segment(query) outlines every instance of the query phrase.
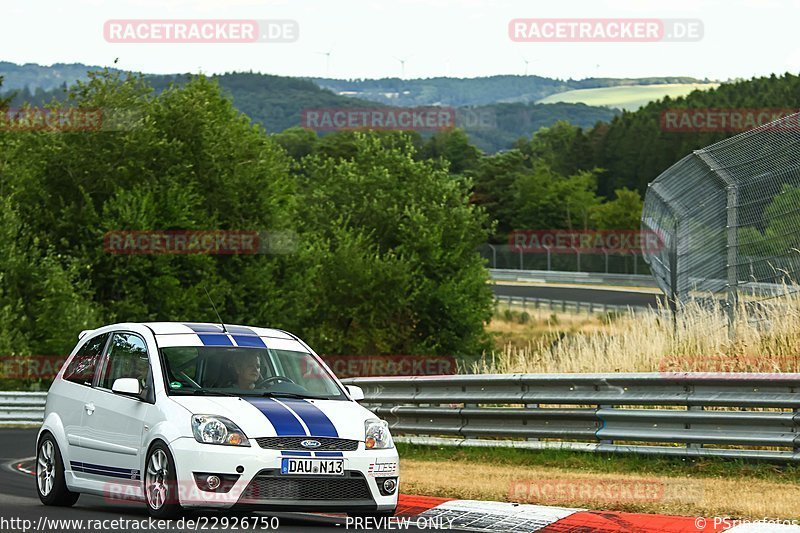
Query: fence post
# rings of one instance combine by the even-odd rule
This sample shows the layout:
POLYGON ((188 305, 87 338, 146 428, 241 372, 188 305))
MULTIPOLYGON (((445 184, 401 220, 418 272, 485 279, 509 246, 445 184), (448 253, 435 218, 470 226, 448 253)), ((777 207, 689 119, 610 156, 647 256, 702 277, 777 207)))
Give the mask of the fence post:
POLYGON ((524 270, 523 257, 523 252, 521 247, 519 251, 520 265, 520 270, 524 270))
POLYGON ((551 254, 550 247, 548 246, 543 246, 546 250, 547 256, 547 271, 551 271, 551 254))

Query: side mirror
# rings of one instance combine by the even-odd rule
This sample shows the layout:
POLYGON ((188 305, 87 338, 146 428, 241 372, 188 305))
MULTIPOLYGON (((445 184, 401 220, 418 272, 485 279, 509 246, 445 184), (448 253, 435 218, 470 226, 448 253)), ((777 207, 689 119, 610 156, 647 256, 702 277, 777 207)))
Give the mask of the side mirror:
POLYGON ((364 400, 364 395, 363 391, 360 387, 351 385, 347 385, 346 388, 349 394, 354 401, 359 401, 364 400))
POLYGON ((112 392, 117 393, 122 395, 138 397, 141 395, 141 391, 138 379, 134 378, 118 378, 113 383, 112 388, 112 392))

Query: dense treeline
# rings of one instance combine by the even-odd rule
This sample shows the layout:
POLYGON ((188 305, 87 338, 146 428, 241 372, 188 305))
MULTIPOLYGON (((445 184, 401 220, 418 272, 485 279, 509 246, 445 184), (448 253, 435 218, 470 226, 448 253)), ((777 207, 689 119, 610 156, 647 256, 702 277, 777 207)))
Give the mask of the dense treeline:
POLYGON ((598 174, 598 192, 606 195, 621 187, 635 189, 644 194, 648 183, 678 160, 695 150, 731 136, 736 132, 669 131, 662 127, 661 118, 666 110, 687 108, 704 109, 753 109, 776 108, 800 110, 800 76, 787 73, 781 77, 776 75, 731 83, 721 84, 718 88, 705 91, 695 91, 685 97, 672 99, 668 97, 651 103, 635 112, 624 112, 606 124, 600 124, 591 129, 577 131, 569 143, 558 151, 556 164, 568 173, 599 168, 605 169, 598 174))
MULTIPOLYGON (((387 104, 339 95, 320 87, 313 81, 304 79, 253 73, 228 73, 211 77, 219 84, 224 94, 231 97, 235 107, 268 132, 274 133, 301 126, 303 110, 313 109, 385 108, 387 104)), ((540 128, 552 125, 558 121, 566 121, 581 127, 590 127, 601 121, 607 122, 619 113, 617 109, 565 103, 544 104, 524 103, 493 103, 500 98, 495 94, 495 100, 488 100, 492 104, 457 109, 457 125, 469 132, 472 142, 484 151, 491 152, 510 148, 518 138, 530 136, 540 128)), ((49 90, 25 88, 13 91, 12 105, 16 107, 28 103, 34 106, 42 106, 53 100, 66 100, 69 90, 65 83, 49 90)), ((147 81, 158 93, 174 84, 185 84, 191 79, 191 75, 146 75, 147 81)), ((508 90, 517 91, 516 85, 509 85, 508 90)), ((477 81, 473 85, 481 86, 477 81)))
POLYGON ((491 224, 483 210, 469 203, 470 183, 447 172, 445 166, 419 158, 410 135, 350 134, 338 156, 336 143, 326 140, 331 149, 294 161, 277 142, 235 109, 213 80, 201 77, 156 94, 141 78, 96 73, 72 90, 70 105, 90 109, 134 109, 137 121, 115 131, 0 131, 0 274, 0 354, 60 354, 71 347, 79 330, 117 321, 176 320, 216 320, 202 289, 207 288, 226 321, 284 327, 303 336, 323 353, 478 353, 488 345, 483 325, 492 312, 492 297, 483 263, 475 250, 487 237, 491 224), (104 251, 103 235, 110 230, 284 230, 298 235, 294 253, 245 255, 118 255, 104 251))

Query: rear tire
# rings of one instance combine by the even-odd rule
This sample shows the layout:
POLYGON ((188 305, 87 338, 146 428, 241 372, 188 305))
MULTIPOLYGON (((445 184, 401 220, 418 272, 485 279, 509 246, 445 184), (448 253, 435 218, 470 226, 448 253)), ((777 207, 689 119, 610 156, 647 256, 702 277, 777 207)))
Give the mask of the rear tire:
POLYGON ((177 475, 174 460, 167 446, 161 442, 156 442, 148 452, 143 480, 143 487, 145 499, 149 514, 154 518, 165 519, 173 518, 179 515, 181 511, 178 495, 177 475))
POLYGON ((54 437, 47 433, 42 436, 37 447, 36 468, 36 483, 37 493, 42 503, 48 506, 61 506, 66 507, 74 505, 81 494, 69 490, 66 485, 63 461, 60 451, 54 437))

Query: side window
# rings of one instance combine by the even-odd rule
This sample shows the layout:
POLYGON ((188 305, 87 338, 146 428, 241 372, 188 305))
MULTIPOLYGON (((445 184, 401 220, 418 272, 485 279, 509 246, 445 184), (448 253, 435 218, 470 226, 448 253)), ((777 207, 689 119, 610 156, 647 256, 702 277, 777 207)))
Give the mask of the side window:
POLYGON ((148 355, 144 339, 135 334, 129 333, 114 333, 109 348, 104 371, 99 383, 100 388, 111 389, 115 380, 121 378, 134 378, 138 380, 142 389, 147 387, 150 368, 148 355))
POLYGON ((91 386, 95 371, 102 351, 110 334, 106 333, 89 339, 77 352, 70 362, 64 373, 63 378, 68 381, 84 385, 91 386))

